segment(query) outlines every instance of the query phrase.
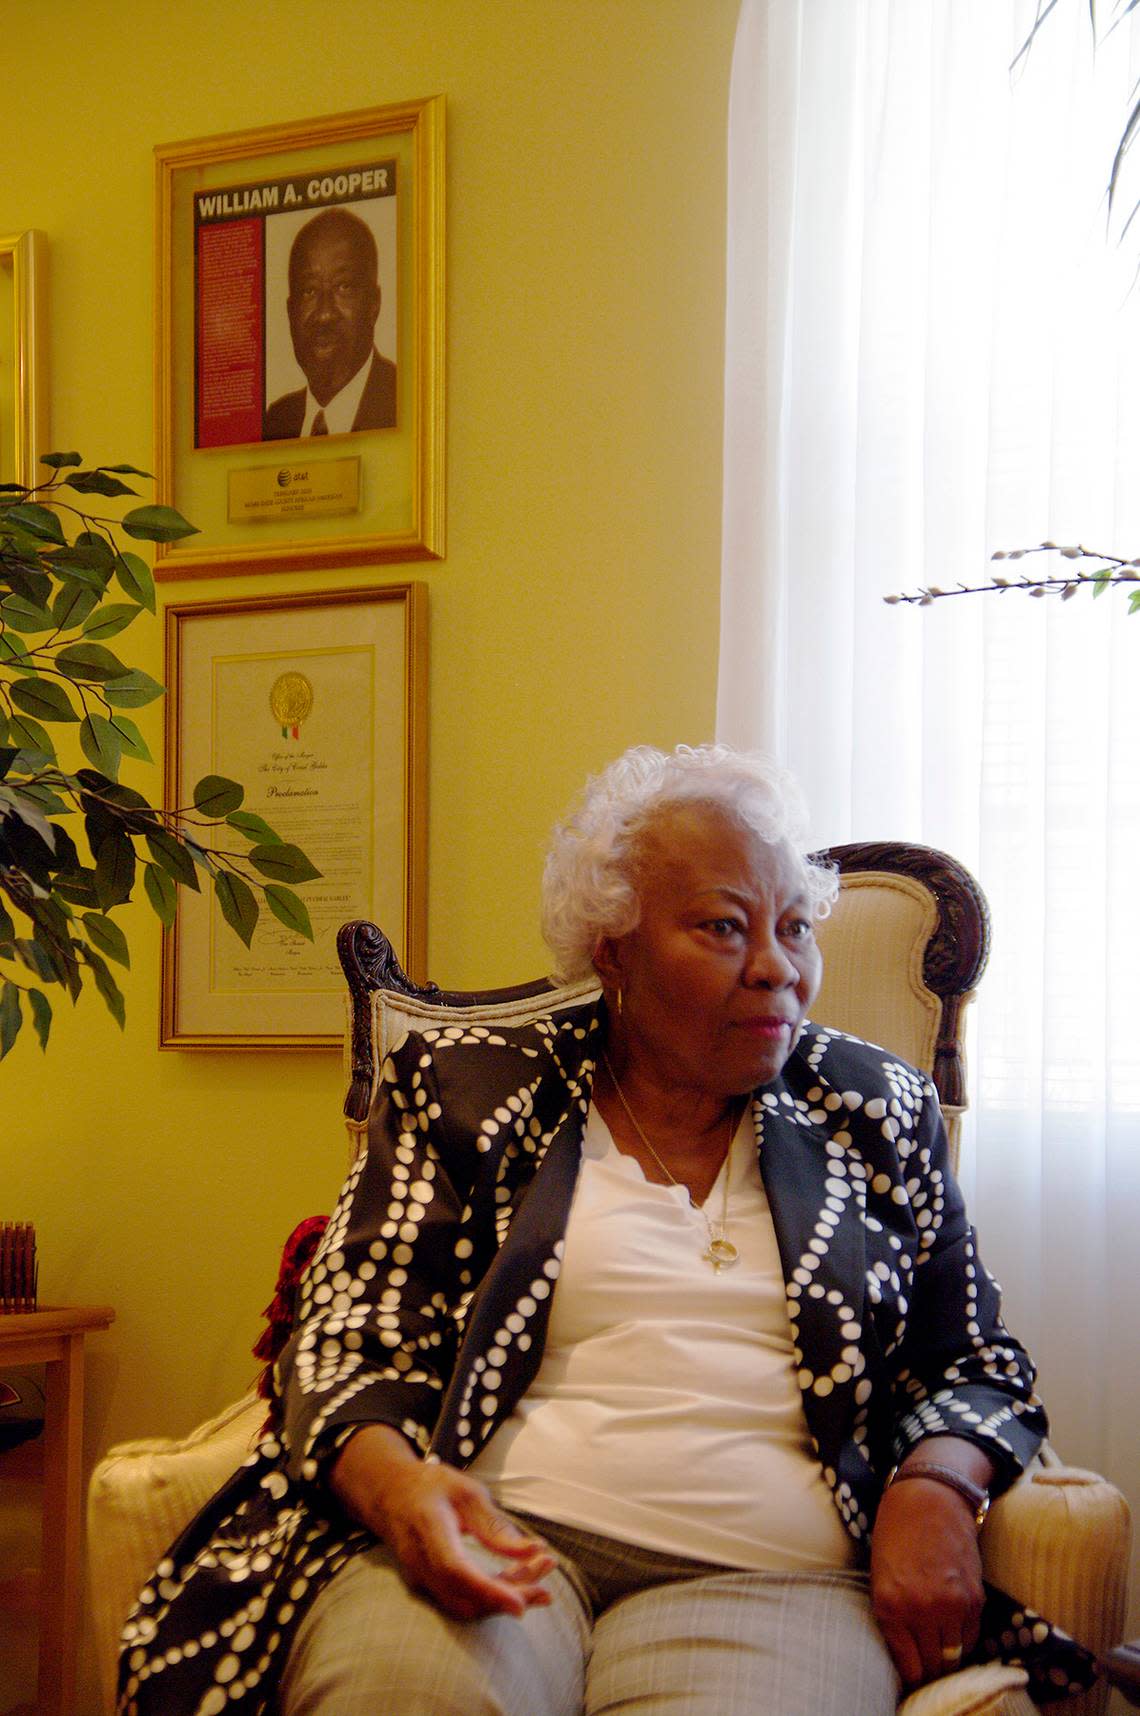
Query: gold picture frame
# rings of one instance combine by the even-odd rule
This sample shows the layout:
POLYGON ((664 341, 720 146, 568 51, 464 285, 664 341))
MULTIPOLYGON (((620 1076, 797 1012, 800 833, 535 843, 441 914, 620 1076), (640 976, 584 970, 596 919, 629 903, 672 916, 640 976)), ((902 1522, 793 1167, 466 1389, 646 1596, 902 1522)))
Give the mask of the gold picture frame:
MULTIPOLYGON (((166 608, 166 805, 191 806, 193 785, 207 773, 235 779, 247 789, 242 809, 263 817, 284 840, 300 846, 323 877, 299 888, 313 921, 314 943, 284 929, 263 909, 248 949, 226 925, 207 880, 198 893, 181 886, 177 919, 163 943, 160 1045, 163 1049, 339 1049, 343 1039, 343 985, 334 942, 341 923, 356 917, 375 918, 402 947, 401 957, 413 973, 423 973, 426 935, 427 586, 412 583, 171 605, 166 608)), ((236 849, 250 849, 235 833, 236 849)))
POLYGON ((156 499, 188 517, 199 533, 156 548, 158 578, 441 558, 445 547, 445 241, 445 104, 437 97, 156 147, 156 499), (304 291, 330 319, 323 356, 299 346, 304 318, 294 270, 315 253, 322 266, 304 291), (371 251, 351 283, 324 266, 348 230, 359 259, 361 238, 371 251), (344 382, 344 392, 331 402, 326 427, 322 396, 344 382), (348 362, 362 366, 345 383, 348 362))
POLYGON ((0 238, 0 480, 30 487, 39 479, 38 460, 48 451, 48 385, 46 355, 46 239, 42 233, 31 229, 0 238))

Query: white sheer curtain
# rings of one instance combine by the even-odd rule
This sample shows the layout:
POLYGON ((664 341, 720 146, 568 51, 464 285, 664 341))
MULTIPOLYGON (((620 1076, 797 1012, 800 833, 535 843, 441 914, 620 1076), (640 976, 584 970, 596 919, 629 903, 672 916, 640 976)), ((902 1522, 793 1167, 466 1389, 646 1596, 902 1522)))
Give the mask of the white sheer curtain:
POLYGON ((1140 555, 1140 289, 1130 290, 1140 256, 1140 218, 1122 245, 1106 239, 1103 187, 1140 59, 1140 32, 1130 23, 1093 59, 1085 0, 1062 0, 1016 74, 1008 69, 1033 17, 1033 0, 743 0, 731 97, 725 514, 719 736, 777 754, 806 785, 818 843, 876 837, 914 838, 956 853, 980 878, 994 911, 994 954, 978 1001, 972 1069, 975 1127, 963 1173, 988 1260, 1004 1283, 1010 1320, 1038 1357, 1057 1442, 1068 1460, 1107 1472, 1140 1508, 1140 632, 1119 592, 1060 604, 1012 594, 942 601, 925 610, 884 606, 884 593, 983 578, 991 551, 1051 540, 1140 555))

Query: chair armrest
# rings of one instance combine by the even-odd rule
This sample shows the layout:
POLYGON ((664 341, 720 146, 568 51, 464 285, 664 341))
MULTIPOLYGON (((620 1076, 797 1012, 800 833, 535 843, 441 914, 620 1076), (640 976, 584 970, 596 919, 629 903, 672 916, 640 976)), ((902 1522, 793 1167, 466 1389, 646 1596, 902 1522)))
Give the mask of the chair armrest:
POLYGON ((113 1707, 119 1641, 122 1627, 136 1597, 166 1549, 249 1454, 266 1415, 266 1402, 252 1393, 180 1440, 156 1439, 128 1442, 111 1448, 92 1473, 87 1506, 87 1552, 91 1604, 101 1682, 108 1709, 113 1707))
MULTIPOLYGON (((1119 1490, 1093 1472, 1057 1464, 1033 1468, 994 1504, 982 1536, 983 1566, 991 1582, 1027 1603, 1099 1656, 1118 1643, 1124 1628, 1131 1535, 1129 1508, 1119 1490)), ((1088 1694, 1044 1707, 1074 1716, 1099 1716, 1107 1704, 1108 1686, 1101 1684, 1088 1694)))
POLYGON ((1133 1705, 1140 1705, 1140 1640, 1135 1640, 1111 1650, 1101 1662, 1101 1669, 1111 1685, 1119 1688, 1133 1705))

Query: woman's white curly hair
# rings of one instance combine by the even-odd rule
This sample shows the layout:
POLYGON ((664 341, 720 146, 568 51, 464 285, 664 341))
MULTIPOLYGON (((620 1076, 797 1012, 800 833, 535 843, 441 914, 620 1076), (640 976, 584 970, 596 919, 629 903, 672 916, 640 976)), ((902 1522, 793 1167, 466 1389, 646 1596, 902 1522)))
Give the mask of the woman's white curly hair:
POLYGON ((804 889, 815 916, 825 916, 839 889, 833 868, 802 855, 799 844, 806 830, 806 811, 800 789, 790 774, 757 753, 738 751, 720 743, 696 747, 680 746, 669 754, 648 746, 633 747, 588 781, 575 811, 553 831, 544 869, 542 891, 542 927, 561 981, 577 981, 593 973, 593 953, 601 936, 620 936, 635 928, 641 911, 635 875, 639 850, 645 831, 665 809, 683 802, 713 805, 768 844, 786 846, 802 865, 804 889))

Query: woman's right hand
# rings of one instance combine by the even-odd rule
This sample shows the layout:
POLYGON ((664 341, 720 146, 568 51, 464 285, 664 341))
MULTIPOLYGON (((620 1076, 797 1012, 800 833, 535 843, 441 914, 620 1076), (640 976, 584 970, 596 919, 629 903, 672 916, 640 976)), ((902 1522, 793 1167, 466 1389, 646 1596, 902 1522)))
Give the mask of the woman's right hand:
POLYGON ((400 1433, 388 1426, 366 1425, 351 1437, 335 1460, 329 1476, 330 1488, 350 1516, 387 1544, 409 1586, 427 1594, 453 1619, 468 1620, 499 1613, 521 1616, 529 1606, 549 1604, 550 1592, 542 1581, 556 1563, 545 1543, 522 1532, 496 1505, 484 1485, 450 1465, 423 1462, 400 1433), (465 1537, 474 1539, 505 1564, 498 1572, 487 1570, 464 1542, 465 1537))

